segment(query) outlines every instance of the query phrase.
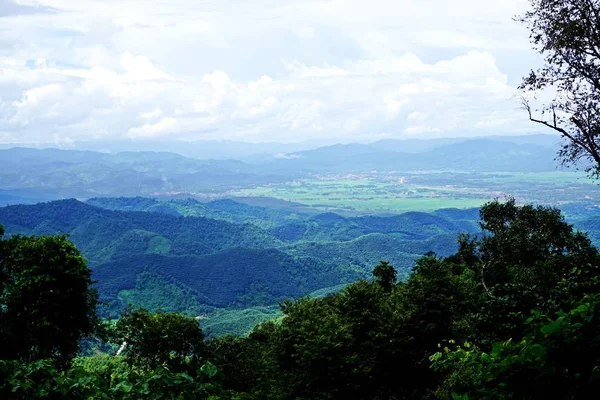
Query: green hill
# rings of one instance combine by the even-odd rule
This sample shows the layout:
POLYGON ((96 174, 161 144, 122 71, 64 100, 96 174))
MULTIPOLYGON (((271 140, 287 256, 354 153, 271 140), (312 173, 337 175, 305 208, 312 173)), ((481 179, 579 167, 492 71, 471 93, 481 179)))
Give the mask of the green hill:
MULTIPOLYGON (((388 216, 345 217, 332 213, 319 214, 298 212, 292 208, 272 208, 224 200, 203 203, 192 199, 163 201, 138 197, 134 198, 97 198, 84 203, 71 199, 31 205, 19 205, 0 208, 0 220, 8 234, 20 233, 38 235, 65 233, 77 245, 88 260, 102 300, 109 305, 101 311, 105 316, 116 317, 129 305, 157 310, 179 311, 196 316, 205 314, 214 320, 214 334, 247 329, 242 326, 227 326, 234 316, 226 312, 273 305, 282 300, 330 290, 369 276, 373 266, 383 259, 389 261, 397 268, 400 279, 408 278, 416 258, 431 251, 441 256, 451 255, 457 248, 456 236, 460 232, 477 232, 478 210, 445 209, 430 213, 414 212, 388 216)), ((589 233, 594 242, 600 240, 600 223, 591 211, 577 209, 575 225, 589 233)), ((245 321, 260 320, 267 314, 254 310, 247 313, 245 321)))

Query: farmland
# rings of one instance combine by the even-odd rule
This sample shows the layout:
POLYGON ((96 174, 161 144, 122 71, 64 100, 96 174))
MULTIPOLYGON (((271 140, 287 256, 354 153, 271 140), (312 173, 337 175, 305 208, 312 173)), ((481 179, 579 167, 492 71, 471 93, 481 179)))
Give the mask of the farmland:
POLYGON ((301 203, 323 211, 341 211, 363 213, 394 213, 410 211, 430 211, 442 208, 466 208, 477 207, 490 200, 507 196, 514 196, 518 201, 557 205, 574 202, 600 203, 600 188, 586 179, 584 174, 573 172, 511 173, 506 172, 492 173, 473 173, 428 171, 408 174, 392 173, 380 174, 374 173, 355 175, 321 175, 285 183, 273 184, 234 191, 227 194, 234 197, 264 196, 301 203))

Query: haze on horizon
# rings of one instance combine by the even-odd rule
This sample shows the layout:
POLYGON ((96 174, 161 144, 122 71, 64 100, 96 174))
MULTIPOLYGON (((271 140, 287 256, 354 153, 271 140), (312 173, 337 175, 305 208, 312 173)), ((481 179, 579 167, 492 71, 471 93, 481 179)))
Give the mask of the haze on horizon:
POLYGON ((129 0, 0 0, 0 144, 10 143, 67 145, 76 142, 112 140, 231 140, 255 142, 297 142, 318 140, 331 142, 370 141, 389 138, 419 138, 525 134, 541 132, 528 122, 515 97, 522 76, 539 64, 539 58, 530 48, 527 30, 512 19, 526 10, 528 0, 457 0, 450 5, 442 0, 353 1, 290 1, 258 0, 253 1, 129 0))

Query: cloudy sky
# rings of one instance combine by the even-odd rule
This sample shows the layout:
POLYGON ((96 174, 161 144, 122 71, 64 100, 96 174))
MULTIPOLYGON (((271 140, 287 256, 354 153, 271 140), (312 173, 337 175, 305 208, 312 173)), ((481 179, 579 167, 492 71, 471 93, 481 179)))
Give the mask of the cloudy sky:
POLYGON ((527 0, 176 0, 0 0, 0 143, 68 143, 86 140, 119 139, 229 139, 249 141, 298 141, 320 139, 343 141, 363 141, 388 138, 460 136, 533 133, 538 129, 529 125, 515 97, 521 77, 540 60, 530 49, 527 31, 511 18, 527 9, 527 0))

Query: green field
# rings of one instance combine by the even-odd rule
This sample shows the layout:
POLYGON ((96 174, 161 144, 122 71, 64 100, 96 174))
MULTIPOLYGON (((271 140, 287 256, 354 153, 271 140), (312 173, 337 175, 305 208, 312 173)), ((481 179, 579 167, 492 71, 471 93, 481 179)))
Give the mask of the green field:
POLYGON ((406 185, 370 180, 333 180, 329 181, 315 180, 305 180, 282 185, 253 188, 236 191, 231 195, 240 197, 253 196, 264 196, 302 203, 326 211, 339 209, 363 212, 386 212, 429 211, 444 208, 464 208, 477 207, 492 198, 460 193, 450 188, 440 188, 410 185, 406 185))
POLYGON ((484 180, 501 184, 505 183, 528 182, 544 183, 563 184, 592 184, 586 175, 579 172, 553 171, 555 172, 523 173, 491 173, 483 174, 484 180))
POLYGON ((363 213, 422 211, 430 211, 442 208, 467 208, 478 207, 490 200, 507 196, 515 196, 518 201, 548 204, 560 204, 577 201, 600 201, 600 192, 597 185, 591 184, 589 180, 582 179, 582 173, 557 171, 538 173, 485 173, 477 174, 440 172, 416 173, 404 175, 367 176, 353 179, 320 177, 233 191, 228 194, 235 197, 250 197, 254 196, 269 197, 300 203, 324 211, 351 211, 363 213))

